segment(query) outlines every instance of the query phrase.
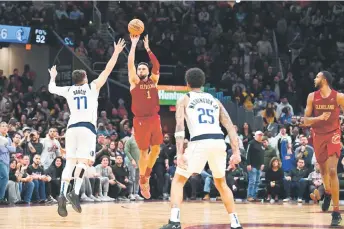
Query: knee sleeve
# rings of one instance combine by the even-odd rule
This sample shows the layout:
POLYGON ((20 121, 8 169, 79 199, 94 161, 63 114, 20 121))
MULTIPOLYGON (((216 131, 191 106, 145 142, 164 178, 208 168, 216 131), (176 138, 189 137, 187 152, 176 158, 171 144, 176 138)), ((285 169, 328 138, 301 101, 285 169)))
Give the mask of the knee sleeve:
POLYGON ((62 174, 62 180, 69 180, 67 181, 71 180, 72 176, 76 163, 76 161, 74 160, 67 160, 66 163, 65 167, 62 174))
POLYGON ((83 163, 78 163, 75 167, 74 177, 77 178, 83 178, 84 174, 85 174, 87 167, 87 165, 83 163))

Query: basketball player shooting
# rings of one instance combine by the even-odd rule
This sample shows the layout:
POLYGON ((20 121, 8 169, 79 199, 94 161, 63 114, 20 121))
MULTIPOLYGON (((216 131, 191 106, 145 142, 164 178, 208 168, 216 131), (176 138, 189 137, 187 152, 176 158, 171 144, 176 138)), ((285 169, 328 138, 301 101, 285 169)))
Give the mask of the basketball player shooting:
POLYGON ((114 44, 114 53, 104 69, 97 79, 88 84, 87 73, 83 70, 77 70, 73 71, 72 76, 73 86, 60 87, 56 86, 55 80, 57 75, 56 65, 48 70, 50 74, 49 92, 66 98, 71 114, 67 127, 66 136, 66 164, 62 174, 62 180, 60 194, 58 201, 58 214, 62 217, 66 217, 68 214, 66 207, 67 198, 75 211, 81 213, 82 210, 80 205, 79 194, 85 172, 87 168, 88 160, 95 161, 97 112, 99 91, 106 82, 116 63, 119 55, 125 46, 124 40, 120 39, 117 44, 114 44), (74 171, 74 190, 67 194, 69 183, 72 178, 73 169, 74 171))
POLYGON ((160 145, 163 140, 163 138, 160 121, 160 117, 158 113, 160 109, 158 93, 157 87, 160 75, 159 74, 160 65, 156 57, 152 52, 149 47, 148 34, 144 38, 144 46, 153 65, 150 77, 149 72, 148 64, 144 62, 139 63, 136 70, 135 63, 135 52, 137 44, 139 40, 140 35, 131 35, 131 47, 128 58, 128 69, 130 86, 130 90, 132 97, 132 111, 134 115, 133 124, 135 131, 135 139, 140 150, 140 157, 138 165, 139 169, 140 177, 139 183, 142 196, 147 199, 151 198, 150 191, 149 180, 152 169, 160 153, 160 145), (151 152, 148 154, 149 147, 151 152))
POLYGON ((233 153, 230 159, 231 165, 238 164, 241 160, 237 134, 228 113, 221 103, 210 94, 202 92, 201 88, 205 82, 205 74, 201 69, 195 68, 191 68, 186 73, 186 82, 191 91, 178 100, 176 108, 176 124, 175 135, 177 151, 177 167, 175 175, 172 182, 171 193, 171 215, 168 224, 164 225, 161 229, 176 229, 181 228, 180 219, 180 208, 183 198, 183 188, 186 182, 193 173, 201 173, 207 162, 213 174, 215 185, 219 192, 229 216, 231 223, 231 229, 242 229, 235 211, 233 194, 227 185, 225 178, 226 162, 226 146, 223 133, 220 126, 220 122, 226 129, 231 141, 231 146, 233 153), (185 135, 184 119, 186 120, 190 135, 190 140, 184 154, 183 146, 185 135))
MULTIPOLYGON (((313 127, 313 142, 316 159, 319 164, 322 178, 325 190, 324 198, 321 205, 322 211, 328 211, 332 198, 333 204, 333 208, 331 226, 336 226, 340 225, 342 219, 339 210, 339 182, 337 174, 337 166, 341 151, 341 135, 339 114, 340 116, 340 107, 344 108, 344 94, 339 93, 331 88, 333 79, 332 74, 326 71, 323 71, 318 73, 314 81, 316 86, 319 90, 309 94, 307 100, 307 104, 305 112, 304 125, 313 127)), ((315 190, 314 196, 319 196, 318 190, 315 190)))

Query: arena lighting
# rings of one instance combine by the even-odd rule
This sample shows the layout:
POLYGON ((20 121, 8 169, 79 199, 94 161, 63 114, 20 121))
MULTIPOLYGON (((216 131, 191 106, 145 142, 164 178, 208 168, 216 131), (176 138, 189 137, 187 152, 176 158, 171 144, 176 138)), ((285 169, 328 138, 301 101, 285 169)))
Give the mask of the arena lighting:
POLYGON ((242 1, 240 0, 235 0, 236 3, 240 3, 242 1))

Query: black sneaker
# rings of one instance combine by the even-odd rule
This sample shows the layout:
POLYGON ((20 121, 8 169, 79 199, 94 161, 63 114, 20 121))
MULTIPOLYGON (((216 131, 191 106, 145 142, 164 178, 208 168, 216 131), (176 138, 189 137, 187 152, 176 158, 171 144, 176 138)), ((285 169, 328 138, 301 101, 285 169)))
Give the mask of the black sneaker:
POLYGON ((0 201, 0 205, 6 205, 4 206, 11 204, 9 202, 3 199, 1 200, 0 201))
POLYGON ((180 222, 173 222, 169 220, 168 224, 167 224, 160 228, 161 229, 181 229, 181 225, 180 222))
POLYGON ((241 226, 237 227, 231 227, 231 229, 243 229, 243 227, 241 226))
POLYGON ((342 220, 342 218, 339 212, 332 212, 332 217, 331 226, 339 226, 342 220))
POLYGON ((64 195, 60 195, 58 198, 58 214, 62 217, 66 217, 68 214, 66 207, 67 200, 65 196, 64 195))
POLYGON ((325 193, 324 196, 323 201, 321 205, 322 212, 323 210, 324 212, 328 211, 329 208, 331 203, 331 194, 329 194, 325 193))
POLYGON ((29 204, 29 203, 22 200, 15 202, 15 205, 22 205, 29 204))
POLYGON ((73 208, 76 212, 81 213, 82 211, 80 204, 80 200, 79 195, 75 194, 75 191, 71 191, 71 192, 67 194, 67 198, 70 203, 71 203, 73 208))

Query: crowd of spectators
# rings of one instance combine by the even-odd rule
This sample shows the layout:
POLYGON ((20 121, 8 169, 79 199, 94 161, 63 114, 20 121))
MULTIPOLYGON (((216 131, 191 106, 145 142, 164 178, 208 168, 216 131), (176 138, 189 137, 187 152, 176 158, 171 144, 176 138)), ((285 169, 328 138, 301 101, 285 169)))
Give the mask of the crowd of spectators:
MULTIPOLYGON (((134 16, 142 19, 150 36, 151 46, 162 64, 176 65, 176 78, 174 83, 182 83, 183 71, 190 66, 200 66, 206 73, 208 82, 225 91, 237 104, 262 116, 265 124, 264 129, 253 131, 246 122, 238 131, 242 162, 235 167, 227 166, 226 180, 236 197, 253 201, 264 198, 272 202, 280 200, 287 201, 295 197, 298 202, 309 199, 309 194, 315 189, 319 189, 319 196, 311 196, 316 202, 323 193, 322 183, 312 147, 311 131, 300 126, 306 94, 313 90, 313 78, 320 69, 327 68, 335 75, 338 89, 343 90, 342 47, 343 29, 337 29, 343 19, 344 8, 340 3, 312 2, 303 5, 298 2, 245 2, 233 5, 223 2, 120 2, 115 4, 115 13, 109 15, 109 21, 119 37, 127 37, 127 24, 134 16), (272 41, 275 29, 280 55, 291 55, 286 74, 276 70, 274 56, 277 52, 272 41)), ((64 160, 64 134, 70 112, 64 99, 50 94, 45 86, 34 92, 32 85, 35 79, 35 73, 27 64, 22 74, 15 68, 13 74, 6 78, 0 70, 0 85, 2 93, 0 99, 0 133, 8 138, 10 147, 0 147, 0 152, 10 152, 10 161, 0 156, 0 169, 10 180, 0 179, 0 203, 26 204, 31 202, 44 203, 54 203, 58 195, 64 160)), ((137 175, 137 148, 123 100, 119 100, 118 106, 109 106, 99 112, 96 158, 95 162, 90 162, 81 193, 81 200, 86 201, 143 200, 138 194, 137 175)), ((2 24, 27 25, 37 22, 56 27, 59 32, 68 34, 75 42, 75 53, 80 56, 87 56, 94 60, 106 60, 113 47, 102 40, 89 24, 91 4, 85 2, 73 3, 61 1, 51 15, 46 9, 20 3, 8 3, 1 4, 2 24)), ((168 199, 171 181, 176 169, 176 150, 170 135, 165 134, 161 152, 154 168, 151 182, 153 198, 168 199)), ((206 165, 203 172, 190 178, 185 188, 185 196, 194 199, 200 197, 207 200, 218 195, 214 187, 211 172, 206 165)), ((341 157, 338 167, 339 172, 343 172, 344 161, 341 157)), ((143 59, 143 53, 138 46, 137 59, 143 59)), ((232 153, 228 144, 228 159, 232 153)))

